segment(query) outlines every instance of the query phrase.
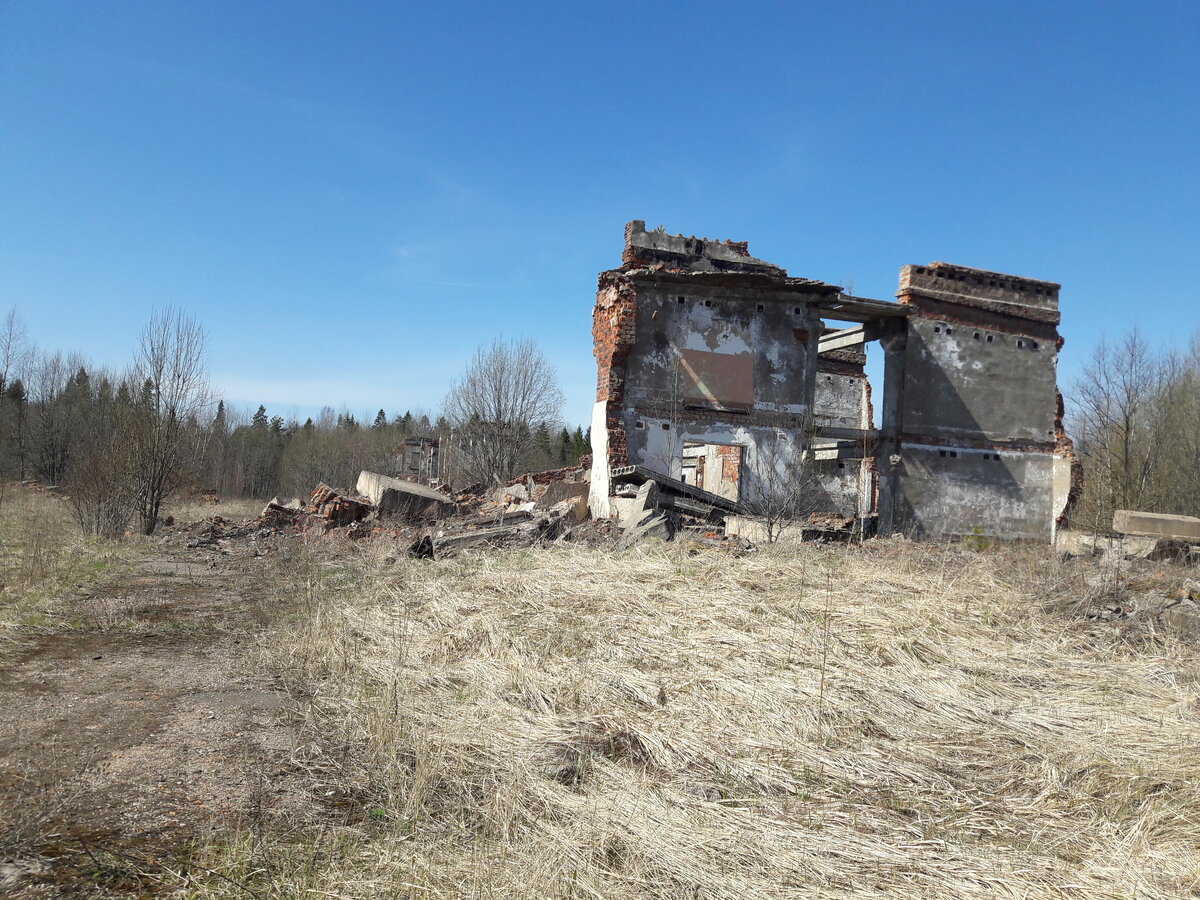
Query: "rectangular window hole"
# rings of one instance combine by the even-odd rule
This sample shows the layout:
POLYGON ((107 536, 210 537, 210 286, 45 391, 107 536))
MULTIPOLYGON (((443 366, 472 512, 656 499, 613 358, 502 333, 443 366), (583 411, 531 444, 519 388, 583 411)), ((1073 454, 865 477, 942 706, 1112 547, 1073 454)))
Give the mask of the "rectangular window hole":
POLYGON ((758 312, 763 312, 765 309, 765 305, 761 303, 759 303, 756 307, 758 312))
POLYGON ((935 325, 934 330, 935 333, 941 333, 941 326, 939 325, 935 325))
POLYGON ((950 451, 948 455, 952 458, 957 458, 958 455, 956 451, 950 451))
POLYGON ((683 296, 678 296, 677 299, 677 303, 680 304, 684 304, 686 300, 687 299, 683 296))
POLYGON ((1031 341, 1030 346, 1031 350, 1037 351, 1039 349, 1039 345, 1037 341, 1031 341))
POLYGON ((845 469, 845 463, 843 462, 839 462, 838 464, 838 468, 841 469, 845 469))
POLYGON ((973 337, 974 340, 980 340, 981 336, 981 332, 974 332, 973 337))
POLYGON ((794 315, 798 316, 802 315, 802 308, 798 307, 797 307, 793 309, 793 311, 794 315))
POLYGON ((943 450, 939 450, 939 456, 943 458, 947 456, 947 451, 943 450))
POLYGON ((947 326, 945 330, 945 334, 948 336, 952 335, 953 332, 951 327, 947 326))
POLYGON ((990 334, 986 336, 986 341, 991 344, 994 340, 994 336, 990 334))
POLYGON ((635 423, 635 429, 645 429, 645 423, 640 420, 636 420, 635 423))
POLYGON ((668 423, 662 423, 662 429, 666 431, 666 430, 670 430, 670 424, 668 423))
POLYGON ((1020 349, 1024 348, 1024 341, 1019 339, 1016 342, 1016 346, 1019 350, 1020 349))
POLYGON ((705 299, 704 302, 704 306, 707 307, 711 307, 712 303, 711 299, 705 299))

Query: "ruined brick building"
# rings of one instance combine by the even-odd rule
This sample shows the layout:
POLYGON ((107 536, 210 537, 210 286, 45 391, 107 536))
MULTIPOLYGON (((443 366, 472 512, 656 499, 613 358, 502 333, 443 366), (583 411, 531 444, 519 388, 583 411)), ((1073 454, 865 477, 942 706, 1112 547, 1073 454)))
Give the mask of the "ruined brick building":
POLYGON ((751 256, 745 242, 717 241, 646 231, 642 221, 627 224, 621 267, 600 274, 593 324, 599 384, 592 424, 593 463, 590 501, 594 515, 610 514, 613 469, 637 465, 749 507, 782 490, 802 491, 811 512, 859 519, 883 533, 935 537, 982 533, 1012 539, 1050 540, 1069 502, 1074 457, 1062 427, 1056 373, 1059 284, 940 263, 902 268, 896 302, 848 296, 836 285, 790 276, 784 269, 751 256), (872 391, 864 370, 866 342, 882 345, 885 371, 878 428, 873 427, 872 391))

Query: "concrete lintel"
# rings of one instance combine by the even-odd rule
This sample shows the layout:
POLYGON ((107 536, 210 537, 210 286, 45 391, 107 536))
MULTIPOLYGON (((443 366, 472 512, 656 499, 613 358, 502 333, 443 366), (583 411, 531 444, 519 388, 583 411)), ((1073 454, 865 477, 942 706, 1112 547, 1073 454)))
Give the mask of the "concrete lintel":
POLYGON ((852 327, 826 334, 820 337, 818 343, 818 352, 822 353, 861 345, 865 343, 879 339, 881 335, 881 328, 877 322, 868 322, 856 325, 852 327))
POLYGON ((874 442, 879 436, 879 432, 873 429, 860 429, 830 426, 817 426, 815 430, 817 438, 827 438, 845 441, 864 442, 874 442))
POLYGON ((813 307, 819 310, 829 318, 864 323, 882 319, 907 317, 914 311, 911 307, 893 302, 852 296, 840 292, 836 297, 823 298, 812 303, 813 307))

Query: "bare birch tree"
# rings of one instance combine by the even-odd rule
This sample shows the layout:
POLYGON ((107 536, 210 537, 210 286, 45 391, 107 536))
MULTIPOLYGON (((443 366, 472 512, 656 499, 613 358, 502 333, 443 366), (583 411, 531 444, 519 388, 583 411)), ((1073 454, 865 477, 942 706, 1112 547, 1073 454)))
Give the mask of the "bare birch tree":
POLYGON ((202 327, 191 317, 177 310, 167 310, 154 314, 142 332, 136 353, 131 380, 139 392, 136 399, 137 412, 129 436, 132 455, 136 471, 136 509, 142 533, 151 534, 156 527, 163 501, 196 474, 205 457, 207 429, 198 424, 212 419, 212 396, 207 380, 205 353, 206 338, 202 327))
POLYGON ((509 342, 497 339, 489 346, 482 346, 477 349, 462 379, 451 388, 443 403, 443 413, 457 432, 455 444, 460 471, 469 481, 491 484, 494 479, 505 481, 517 474, 518 463, 531 448, 538 423, 560 424, 564 398, 554 370, 534 341, 528 339, 509 342))

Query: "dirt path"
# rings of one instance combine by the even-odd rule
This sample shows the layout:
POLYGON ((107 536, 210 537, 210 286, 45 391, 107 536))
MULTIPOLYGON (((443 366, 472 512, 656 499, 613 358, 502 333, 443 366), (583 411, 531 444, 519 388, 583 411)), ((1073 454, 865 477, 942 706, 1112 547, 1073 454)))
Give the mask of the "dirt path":
POLYGON ((81 629, 33 638, 0 662, 0 897, 64 897, 153 896, 156 871, 184 855, 190 842, 213 828, 271 814, 302 800, 288 761, 296 737, 277 715, 285 698, 246 666, 248 644, 271 616, 252 586, 265 561, 214 562, 203 554, 178 553, 145 561, 136 577, 82 600, 81 629))

